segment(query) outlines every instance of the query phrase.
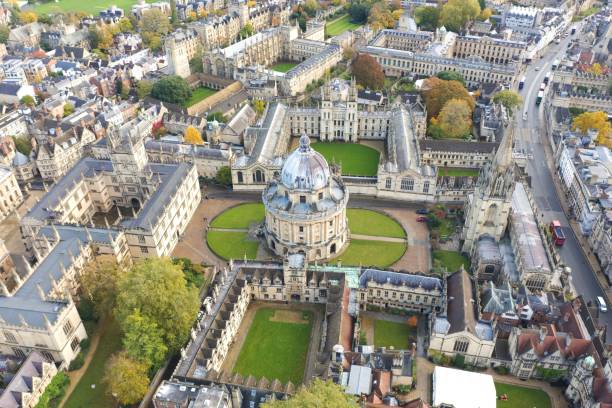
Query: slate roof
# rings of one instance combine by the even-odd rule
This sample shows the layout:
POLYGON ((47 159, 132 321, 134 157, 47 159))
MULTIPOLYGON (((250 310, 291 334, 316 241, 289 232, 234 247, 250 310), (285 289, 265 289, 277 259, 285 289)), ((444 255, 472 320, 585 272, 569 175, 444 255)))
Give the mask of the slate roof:
POLYGON ((443 291, 443 284, 441 279, 436 277, 412 274, 400 273, 388 271, 384 271, 375 269, 366 269, 359 278, 359 286, 362 288, 366 288, 368 282, 372 280, 379 284, 389 283, 398 286, 402 285, 414 288, 422 287, 423 289, 431 291, 434 290, 443 291))

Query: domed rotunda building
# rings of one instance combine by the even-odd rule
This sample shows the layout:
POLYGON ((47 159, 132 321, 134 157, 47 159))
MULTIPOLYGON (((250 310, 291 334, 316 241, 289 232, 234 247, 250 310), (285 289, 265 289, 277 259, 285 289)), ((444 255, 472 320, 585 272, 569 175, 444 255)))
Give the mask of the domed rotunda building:
POLYGON ((346 216, 346 208, 349 196, 348 190, 338 174, 333 174, 325 158, 310 147, 310 139, 305 135, 300 138, 300 146, 288 156, 284 163, 280 177, 270 182, 264 191, 262 197, 266 212, 264 229, 266 240, 271 251, 280 256, 303 253, 306 261, 323 260, 334 257, 347 244, 349 233, 346 216))

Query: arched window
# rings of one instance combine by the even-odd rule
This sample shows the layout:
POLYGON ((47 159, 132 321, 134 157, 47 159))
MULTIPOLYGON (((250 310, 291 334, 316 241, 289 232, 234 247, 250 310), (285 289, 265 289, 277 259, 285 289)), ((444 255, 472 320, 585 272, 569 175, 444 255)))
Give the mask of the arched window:
POLYGON ((255 181, 259 183, 264 182, 265 182, 265 176, 262 171, 258 169, 259 170, 256 170, 254 177, 255 177, 255 181))
POLYGON ((240 170, 237 174, 238 183, 242 183, 244 182, 243 179, 243 174, 240 170))

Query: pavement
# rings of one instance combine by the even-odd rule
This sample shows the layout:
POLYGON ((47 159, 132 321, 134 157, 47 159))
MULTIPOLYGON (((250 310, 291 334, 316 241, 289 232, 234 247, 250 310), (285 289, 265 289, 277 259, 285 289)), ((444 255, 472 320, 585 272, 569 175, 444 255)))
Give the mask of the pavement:
MULTIPOLYGON (((572 269, 572 280, 577 293, 582 294, 586 300, 592 300, 599 296, 607 296, 603 286, 596 274, 598 267, 596 262, 592 264, 593 258, 589 259, 586 242, 577 236, 564 209, 564 198, 557 190, 556 184, 557 178, 553 173, 555 168, 542 113, 546 100, 539 107, 535 105, 535 101, 539 87, 555 59, 561 58, 573 36, 569 36, 558 45, 554 44, 548 47, 542 59, 533 61, 527 68, 525 75, 527 79, 524 88, 520 93, 524 101, 524 108, 527 112, 527 121, 522 121, 522 114, 516 114, 518 135, 517 143, 526 148, 532 157, 527 164, 527 171, 531 179, 531 185, 535 200, 542 214, 542 220, 547 223, 555 219, 560 221, 567 236, 565 244, 558 251, 563 262, 572 269), (534 67, 541 67, 537 72, 534 67)), ((600 314, 599 321, 612 327, 612 313, 600 314)), ((578 29, 576 36, 580 34, 578 29)))

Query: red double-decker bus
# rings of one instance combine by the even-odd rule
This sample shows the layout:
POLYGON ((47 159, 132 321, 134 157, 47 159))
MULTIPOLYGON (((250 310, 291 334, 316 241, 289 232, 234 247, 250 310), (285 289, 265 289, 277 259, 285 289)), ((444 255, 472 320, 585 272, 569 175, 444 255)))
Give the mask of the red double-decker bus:
POLYGON ((553 220, 550 224, 550 231, 552 235, 553 239, 554 242, 556 246, 561 246, 565 243, 566 237, 559 221, 557 220, 553 220))

